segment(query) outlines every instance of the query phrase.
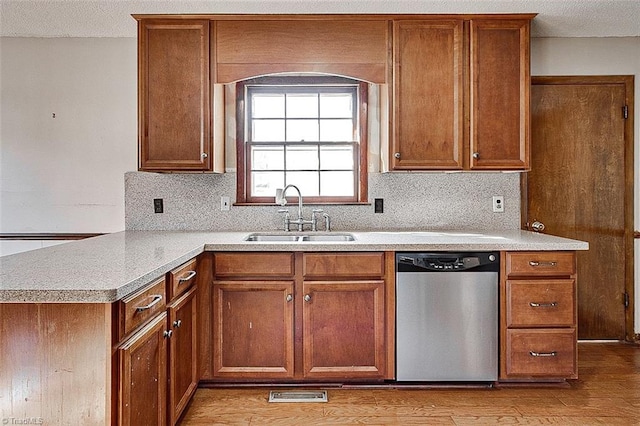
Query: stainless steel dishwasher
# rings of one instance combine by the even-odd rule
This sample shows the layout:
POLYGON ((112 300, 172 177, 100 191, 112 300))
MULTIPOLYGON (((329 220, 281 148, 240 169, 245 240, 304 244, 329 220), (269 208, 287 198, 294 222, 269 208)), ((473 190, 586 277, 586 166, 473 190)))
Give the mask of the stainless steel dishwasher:
POLYGON ((430 381, 453 382, 468 381, 496 381, 498 373, 498 288, 499 252, 429 253, 396 253, 396 380, 401 381, 430 381))

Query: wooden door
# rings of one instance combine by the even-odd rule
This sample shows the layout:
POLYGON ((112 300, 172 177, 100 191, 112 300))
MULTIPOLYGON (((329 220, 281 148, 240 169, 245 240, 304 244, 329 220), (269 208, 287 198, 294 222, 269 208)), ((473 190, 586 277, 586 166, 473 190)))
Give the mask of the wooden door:
POLYGON ((212 171, 211 99, 210 82, 209 20, 168 20, 141 20, 139 27, 139 169, 150 171, 212 171))
POLYGON ((459 20, 440 20, 436 21, 394 21, 393 138, 390 163, 395 170, 418 169, 462 169, 463 165, 463 22, 459 20))
POLYGON ((164 311, 124 343, 117 349, 119 369, 118 424, 123 426, 146 425, 166 425, 167 365, 167 349, 165 336, 167 316, 164 311))
POLYGON ((530 20, 512 20, 481 19, 470 21, 470 153, 469 161, 471 169, 476 170, 490 169, 513 170, 524 170, 529 168, 529 130, 530 68, 529 64, 530 48, 529 44, 530 20))
POLYGON ((196 390, 199 381, 198 372, 197 301, 196 297, 197 287, 192 287, 189 291, 174 302, 170 304, 168 308, 169 324, 172 334, 169 340, 169 425, 175 425, 196 390))
POLYGON ((385 378, 385 338, 384 281, 380 280, 370 281, 316 281, 303 283, 303 358, 305 378, 321 379, 334 378, 348 379, 367 378, 385 378))
MULTIPOLYGON (((589 241, 589 251, 578 251, 578 336, 582 339, 618 339, 631 338, 633 331, 632 309, 625 310, 625 294, 629 294, 633 287, 633 192, 632 127, 631 118, 625 120, 623 106, 632 107, 633 79, 625 77, 537 77, 532 80, 532 170, 525 178, 526 201, 524 222, 541 221, 546 227, 545 233, 589 241)), ((631 108, 627 116, 632 117, 631 108)))
POLYGON ((218 378, 258 380, 268 378, 292 378, 294 374, 294 348, 293 307, 294 281, 216 281, 213 286, 214 320, 214 346, 213 351, 214 377, 218 378))

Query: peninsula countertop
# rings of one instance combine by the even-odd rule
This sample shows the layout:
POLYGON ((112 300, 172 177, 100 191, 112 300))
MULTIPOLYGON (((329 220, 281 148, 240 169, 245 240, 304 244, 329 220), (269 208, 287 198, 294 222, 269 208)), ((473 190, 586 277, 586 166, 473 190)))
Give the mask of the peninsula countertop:
POLYGON ((390 231, 349 232, 356 240, 345 242, 289 241, 285 242, 252 242, 244 240, 251 232, 124 231, 22 253, 0 257, 0 302, 53 303, 108 303, 116 301, 134 292, 174 268, 205 251, 523 251, 588 250, 586 242, 520 230, 478 231, 436 230, 414 231, 390 231))

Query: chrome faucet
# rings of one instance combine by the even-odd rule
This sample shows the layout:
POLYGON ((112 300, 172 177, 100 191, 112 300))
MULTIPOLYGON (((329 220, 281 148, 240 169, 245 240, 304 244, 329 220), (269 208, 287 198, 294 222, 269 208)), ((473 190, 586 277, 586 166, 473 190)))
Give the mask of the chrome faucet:
POLYGON ((298 195, 298 215, 297 219, 290 219, 287 210, 278 210, 282 213, 286 213, 284 221, 284 231, 290 231, 290 223, 297 224, 298 231, 304 231, 304 224, 308 224, 312 225, 312 229, 315 230, 316 226, 315 220, 304 220, 303 215, 303 201, 301 193, 297 186, 290 184, 281 189, 279 187, 276 191, 275 201, 282 206, 285 206, 287 202, 286 197, 286 193, 289 188, 292 188, 296 190, 298 195))

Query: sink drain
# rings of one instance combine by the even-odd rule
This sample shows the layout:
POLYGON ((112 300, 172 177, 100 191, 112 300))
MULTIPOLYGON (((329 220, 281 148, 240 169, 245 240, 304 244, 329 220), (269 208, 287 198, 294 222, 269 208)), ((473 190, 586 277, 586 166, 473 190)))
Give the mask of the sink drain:
POLYGON ((290 403, 309 402, 328 402, 328 398, 327 391, 270 391, 268 402, 286 402, 290 403))

